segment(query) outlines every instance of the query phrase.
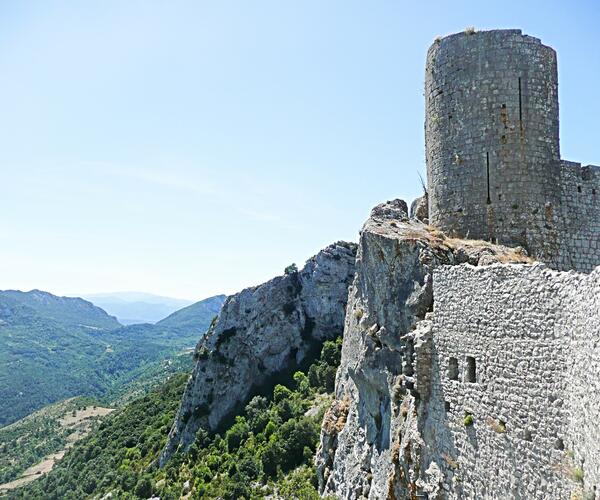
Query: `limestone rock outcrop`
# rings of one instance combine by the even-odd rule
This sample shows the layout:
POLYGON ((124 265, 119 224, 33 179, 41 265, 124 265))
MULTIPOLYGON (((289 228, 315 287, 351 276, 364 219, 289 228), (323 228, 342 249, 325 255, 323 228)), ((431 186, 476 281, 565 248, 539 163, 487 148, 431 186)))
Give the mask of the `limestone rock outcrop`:
POLYGON ((307 261, 303 269, 286 273, 261 285, 243 290, 227 299, 217 320, 197 346, 195 356, 196 362, 167 442, 159 461, 162 466, 177 449, 186 450, 194 440, 197 432, 201 427, 208 431, 215 431, 224 419, 245 404, 253 394, 263 386, 272 384, 278 376, 291 373, 318 352, 323 341, 334 338, 342 333, 349 286, 354 276, 356 247, 354 243, 339 242, 329 246, 307 261))
POLYGON ((426 193, 420 197, 415 199, 411 204, 410 211, 410 219, 416 219, 422 222, 428 222, 429 217, 428 206, 428 194, 426 193))
POLYGON ((479 264, 495 262, 529 262, 529 258, 521 251, 484 242, 447 238, 440 232, 418 221, 408 219, 405 203, 395 200, 375 207, 361 232, 356 264, 356 275, 350 290, 345 322, 341 365, 336 378, 335 402, 325 416, 316 462, 321 493, 346 499, 371 498, 411 498, 419 492, 434 495, 439 488, 440 471, 433 466, 430 470, 420 471, 422 439, 417 416, 420 402, 427 394, 430 374, 426 361, 431 357, 431 322, 428 315, 433 305, 433 271, 440 266, 466 263, 479 264), (418 366, 414 361, 417 357, 422 361, 418 366))

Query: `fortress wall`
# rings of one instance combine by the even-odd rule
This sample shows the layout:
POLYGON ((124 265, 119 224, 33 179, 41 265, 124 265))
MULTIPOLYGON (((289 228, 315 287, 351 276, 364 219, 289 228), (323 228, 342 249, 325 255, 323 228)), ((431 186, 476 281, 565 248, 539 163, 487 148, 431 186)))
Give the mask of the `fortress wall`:
POLYGON ((574 454, 574 465, 584 471, 585 482, 589 491, 593 491, 596 486, 596 498, 600 497, 600 404, 599 400, 600 390, 600 268, 597 269, 575 287, 566 291, 571 295, 569 306, 570 316, 567 328, 573 335, 571 345, 573 357, 570 367, 568 394, 568 405, 571 415, 568 434, 573 443, 571 450, 574 454))
POLYGON ((594 166, 582 166, 578 163, 561 161, 561 170, 562 206, 560 212, 566 228, 562 233, 562 244, 553 264, 558 268, 564 270, 573 269, 583 272, 591 272, 600 262, 600 167, 594 166))
POLYGON ((514 498, 543 499, 566 498, 581 485, 572 479, 583 460, 587 487, 597 484, 600 467, 598 424, 600 417, 597 399, 600 371, 599 270, 591 275, 553 271, 542 265, 496 265, 476 268, 462 265, 439 268, 434 274, 433 352, 431 397, 427 400, 423 433, 425 441, 431 443, 430 456, 443 470, 446 477, 459 478, 450 482, 451 498, 514 498), (469 382, 469 357, 475 361, 475 382, 469 382), (465 426, 464 420, 467 413, 472 414, 473 426, 465 426), (451 357, 457 360, 458 373, 453 373, 451 357))
POLYGON ((425 131, 430 223, 448 233, 475 239, 491 240, 510 245, 521 245, 540 258, 557 255, 557 242, 554 213, 546 208, 559 206, 560 187, 557 181, 560 171, 556 52, 536 38, 522 34, 521 30, 494 30, 472 33, 458 33, 435 42, 428 51, 425 81, 425 131))

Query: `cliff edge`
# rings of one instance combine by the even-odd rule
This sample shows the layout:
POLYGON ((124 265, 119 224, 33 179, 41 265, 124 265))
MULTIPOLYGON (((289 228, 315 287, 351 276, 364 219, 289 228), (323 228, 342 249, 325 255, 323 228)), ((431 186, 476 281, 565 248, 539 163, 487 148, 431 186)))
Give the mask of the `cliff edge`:
POLYGON ((334 338, 342 334, 349 285, 354 275, 356 243, 339 242, 329 246, 310 259, 300 271, 292 270, 261 285, 243 290, 227 299, 218 318, 198 345, 195 354, 196 362, 166 444, 159 461, 161 467, 177 449, 185 451, 192 443, 199 428, 214 432, 226 418, 246 403, 254 394, 291 374, 306 361, 310 362, 319 351, 323 341, 334 338))
MULTIPOLYGON (((406 204, 399 199, 376 206, 361 231, 356 264, 356 276, 350 289, 345 322, 341 365, 336 378, 335 399, 323 422, 320 446, 316 460, 321 493, 339 498, 411 498, 427 489, 420 466, 422 462, 421 448, 424 444, 418 420, 418 409, 421 400, 427 397, 431 374, 426 361, 431 355, 431 339, 427 332, 431 322, 427 317, 433 309, 433 272, 439 266, 464 264, 483 265, 498 262, 532 262, 523 250, 494 245, 487 242, 447 238, 443 233, 420 222, 408 218, 406 204)), ((431 482, 438 483, 437 476, 431 482)))

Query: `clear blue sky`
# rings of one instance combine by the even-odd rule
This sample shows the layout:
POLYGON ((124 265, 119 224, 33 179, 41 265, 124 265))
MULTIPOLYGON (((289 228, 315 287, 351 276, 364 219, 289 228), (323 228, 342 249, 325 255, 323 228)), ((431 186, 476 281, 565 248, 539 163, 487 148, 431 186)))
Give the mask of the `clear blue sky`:
POLYGON ((222 292, 231 293, 279 274, 291 262, 299 263, 337 239, 357 240, 358 230, 374 204, 393 197, 411 199, 420 194, 417 172, 424 172, 423 85, 425 52, 435 37, 465 29, 520 28, 556 48, 559 57, 562 157, 576 161, 600 164, 600 94, 600 7, 597 1, 424 2, 328 0, 221 1, 35 1, 3 0, 0 9, 0 288, 41 288, 57 294, 136 290, 194 299, 222 292))

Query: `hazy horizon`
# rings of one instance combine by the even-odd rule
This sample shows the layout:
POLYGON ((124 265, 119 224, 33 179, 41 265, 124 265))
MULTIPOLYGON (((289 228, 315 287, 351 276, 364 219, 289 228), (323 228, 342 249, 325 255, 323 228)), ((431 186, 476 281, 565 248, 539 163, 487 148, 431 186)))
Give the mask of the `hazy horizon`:
POLYGON ((39 289, 60 295, 138 290, 157 295, 193 300, 235 292, 271 279, 294 261, 300 268, 307 259, 337 239, 354 241, 372 206, 394 197, 409 202, 420 194, 419 173, 424 176, 423 83, 426 50, 436 37, 465 29, 520 28, 558 52, 562 158, 600 165, 596 118, 600 113, 600 100, 590 97, 589 87, 600 75, 600 57, 590 57, 600 19, 600 8, 593 2, 506 2, 492 6, 474 2, 407 4, 396 2, 240 2, 119 2, 112 0, 96 4, 60 1, 5 2, 0 5, 0 161, 3 173, 0 228, 0 289, 39 289))
POLYGON ((54 295, 59 296, 78 298, 83 298, 87 300, 91 297, 101 298, 106 297, 111 297, 120 298, 120 296, 132 294, 133 295, 141 295, 138 299, 131 298, 130 300, 143 300, 144 296, 160 299, 170 299, 188 303, 190 304, 209 298, 223 294, 218 293, 210 296, 197 298, 180 297, 160 295, 139 290, 118 290, 95 292, 69 292, 62 294, 55 293, 51 290, 38 288, 37 286, 32 288, 25 289, 15 288, 4 288, 0 290, 0 292, 5 291, 12 291, 31 292, 37 290, 50 293, 54 295))

